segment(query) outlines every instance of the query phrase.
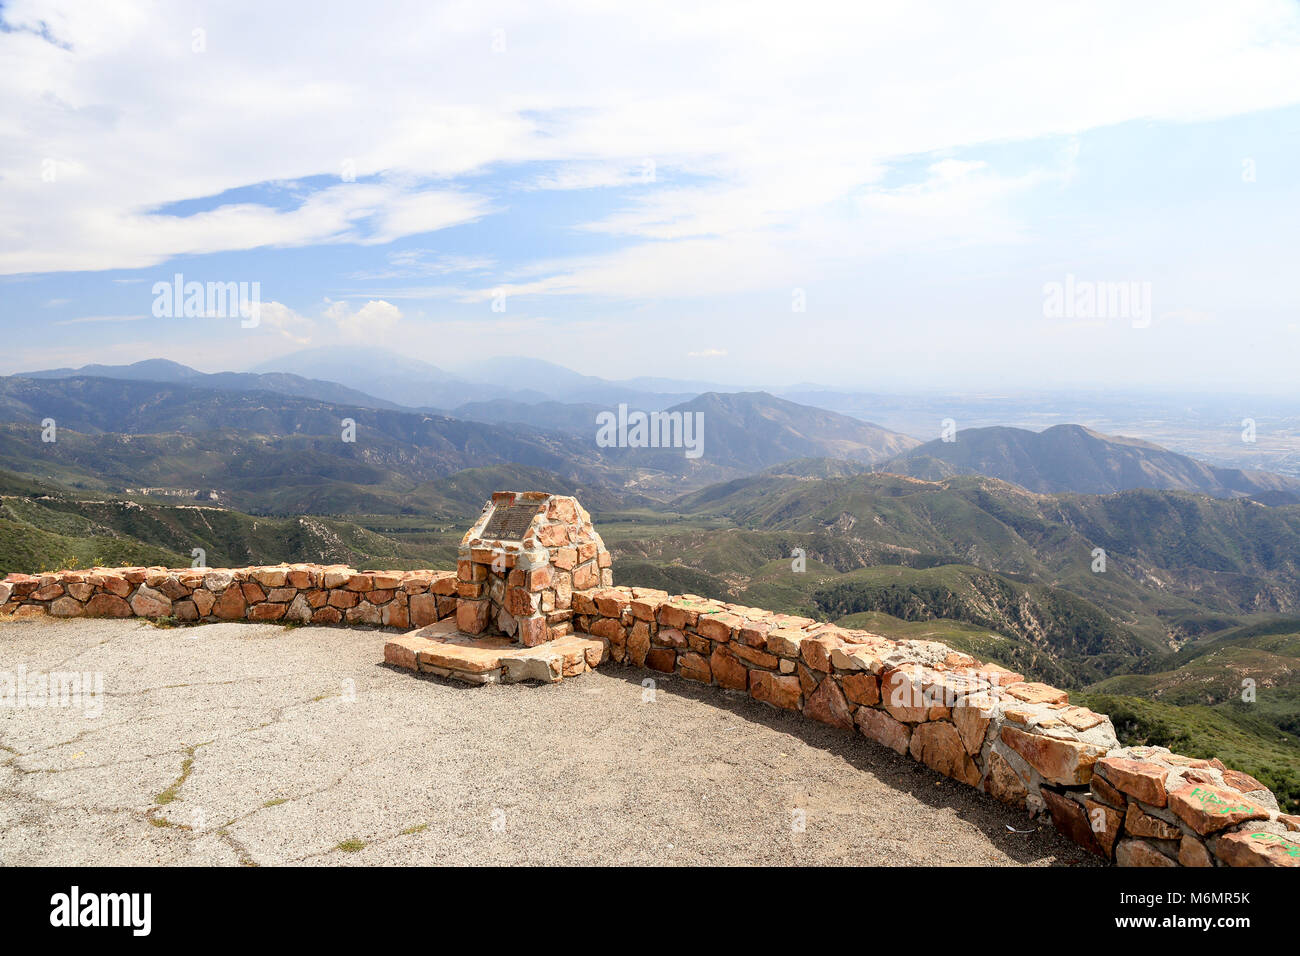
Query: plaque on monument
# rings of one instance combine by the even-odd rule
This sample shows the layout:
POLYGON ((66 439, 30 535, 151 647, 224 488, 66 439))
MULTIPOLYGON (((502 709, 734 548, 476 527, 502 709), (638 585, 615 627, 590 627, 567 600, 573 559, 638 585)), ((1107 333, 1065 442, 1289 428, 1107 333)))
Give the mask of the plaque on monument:
POLYGON ((526 501, 517 500, 507 505, 496 505, 493 512, 481 533, 482 538, 492 540, 520 540, 544 504, 536 501, 526 501))

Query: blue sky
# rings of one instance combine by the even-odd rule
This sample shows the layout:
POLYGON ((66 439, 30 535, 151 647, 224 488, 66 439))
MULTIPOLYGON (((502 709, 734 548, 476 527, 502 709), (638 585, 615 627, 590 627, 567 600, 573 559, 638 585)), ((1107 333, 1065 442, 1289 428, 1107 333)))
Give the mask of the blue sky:
POLYGON ((1300 226, 1300 5, 1249 0, 1239 3, 1088 4, 1087 10, 1018 3, 869 6, 673 4, 624 11, 587 4, 379 4, 368 18, 343 5, 123 4, 111 14, 82 3, 0 4, 0 189, 0 371, 165 357, 207 370, 243 369, 310 346, 380 345, 451 368, 489 354, 529 353, 603 377, 670 376, 773 386, 803 381, 876 389, 1070 386, 1292 392, 1300 337, 1300 295, 1292 278, 1300 226), (259 283, 263 311, 256 329, 229 317, 154 318, 152 285, 179 273, 189 281, 259 283), (1066 282, 1132 284, 1150 295, 1150 316, 1046 316, 1045 286, 1066 282))

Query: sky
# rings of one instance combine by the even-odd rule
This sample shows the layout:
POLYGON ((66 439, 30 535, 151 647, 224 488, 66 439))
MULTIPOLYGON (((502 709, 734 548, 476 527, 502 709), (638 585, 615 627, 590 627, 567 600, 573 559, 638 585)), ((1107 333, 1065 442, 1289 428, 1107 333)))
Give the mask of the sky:
POLYGON ((1292 0, 1045 3, 500 3, 30 2, 0 2, 0 372, 164 357, 207 371, 250 369, 313 347, 375 345, 452 370, 497 354, 530 354, 608 379, 647 375, 776 387, 804 381, 865 390, 1056 387, 1295 393, 1300 342, 1300 5, 1292 0), (260 303, 255 323, 228 310, 191 316, 158 300, 179 274, 183 283, 239 283, 260 303))

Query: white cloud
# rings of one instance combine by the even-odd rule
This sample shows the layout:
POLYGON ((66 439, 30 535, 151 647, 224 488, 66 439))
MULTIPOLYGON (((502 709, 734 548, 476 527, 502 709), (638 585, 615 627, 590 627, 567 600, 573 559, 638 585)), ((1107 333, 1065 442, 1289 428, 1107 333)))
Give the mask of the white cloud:
POLYGON ((935 163, 923 184, 883 188, 882 174, 899 158, 1078 132, 1137 119, 1191 121, 1268 109, 1300 101, 1300 8, 1284 0, 1043 3, 805 4, 738 2, 656 4, 651 21, 639 6, 459 2, 385 7, 382 16, 322 16, 314 4, 120 2, 110 9, 71 0, 16 0, 3 8, 6 22, 31 29, 0 33, 0 273, 146 267, 177 255, 335 243, 380 244, 478 219, 502 207, 470 175, 530 162, 547 171, 524 175, 527 188, 575 190, 637 182, 650 162, 656 174, 626 207, 585 224, 587 230, 637 244, 575 261, 539 263, 514 278, 517 291, 635 296, 710 293, 802 280, 896 241, 1020 240, 1023 236, 1005 201, 1036 180, 955 158, 935 163), (286 209, 243 200, 190 216, 161 213, 169 204, 272 181, 291 185, 301 201, 286 209), (340 177, 346 168, 360 179, 307 190, 310 177, 340 177), (190 49, 195 24, 206 29, 206 52, 190 49), (506 53, 491 52, 495 29, 505 30, 506 53), (41 178, 52 159, 54 182, 41 178))
POLYGON ((352 311, 346 302, 340 301, 330 302, 325 311, 325 317, 332 321, 345 340, 371 342, 383 341, 389 332, 396 328, 403 316, 399 308, 384 300, 372 300, 352 311))
POLYGON ((481 256, 446 255, 430 249, 407 249, 389 253, 387 257, 389 267, 353 273, 348 278, 363 280, 392 279, 465 273, 479 273, 495 267, 495 260, 481 256))
POLYGON ((138 315, 108 315, 88 316, 56 321, 52 324, 59 326, 106 323, 120 323, 140 321, 147 319, 147 315, 140 314, 138 315))
POLYGON ((258 315, 260 326, 274 331, 287 340, 297 345, 304 346, 310 343, 316 328, 315 323, 284 304, 277 301, 261 303, 258 315))

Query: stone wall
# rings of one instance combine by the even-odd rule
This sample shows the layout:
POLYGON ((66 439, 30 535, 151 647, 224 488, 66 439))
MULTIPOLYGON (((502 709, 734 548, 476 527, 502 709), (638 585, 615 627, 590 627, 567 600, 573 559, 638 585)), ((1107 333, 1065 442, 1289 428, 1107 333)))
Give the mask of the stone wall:
POLYGON ((363 624, 403 628, 419 627, 456 615, 456 574, 449 571, 359 571, 339 565, 293 565, 224 569, 117 568, 59 572, 39 575, 12 574, 0 582, 0 617, 126 617, 169 618, 188 623, 240 620, 326 624, 363 624))
POLYGON ((1215 760, 1192 759, 1156 747, 1120 748, 1109 718, 1069 703, 1067 693, 931 641, 897 641, 808 619, 654 590, 622 587, 574 594, 575 628, 610 641, 610 660, 746 693, 755 699, 870 738, 969 786, 980 788, 1002 802, 1050 818, 1059 830, 1089 851, 1126 866, 1300 866, 1300 817, 1281 813, 1274 796, 1262 783, 1215 760))
MULTIPOLYGON (((1109 718, 1069 703, 1068 694, 932 641, 897 641, 804 618, 649 589, 602 587, 571 592, 572 638, 587 634, 605 646, 580 648, 590 666, 608 660, 712 684, 872 739, 1010 805, 1044 817, 1085 849, 1124 866, 1300 866, 1300 817, 1281 813, 1273 794, 1256 779, 1225 767, 1220 761, 1188 758, 1157 747, 1120 748, 1109 718)), ((188 622, 243 620, 420 628, 456 616, 458 575, 449 571, 358 571, 341 566, 289 565, 238 569, 127 568, 9 576, 0 583, 0 618, 61 617, 165 617, 188 622)))

